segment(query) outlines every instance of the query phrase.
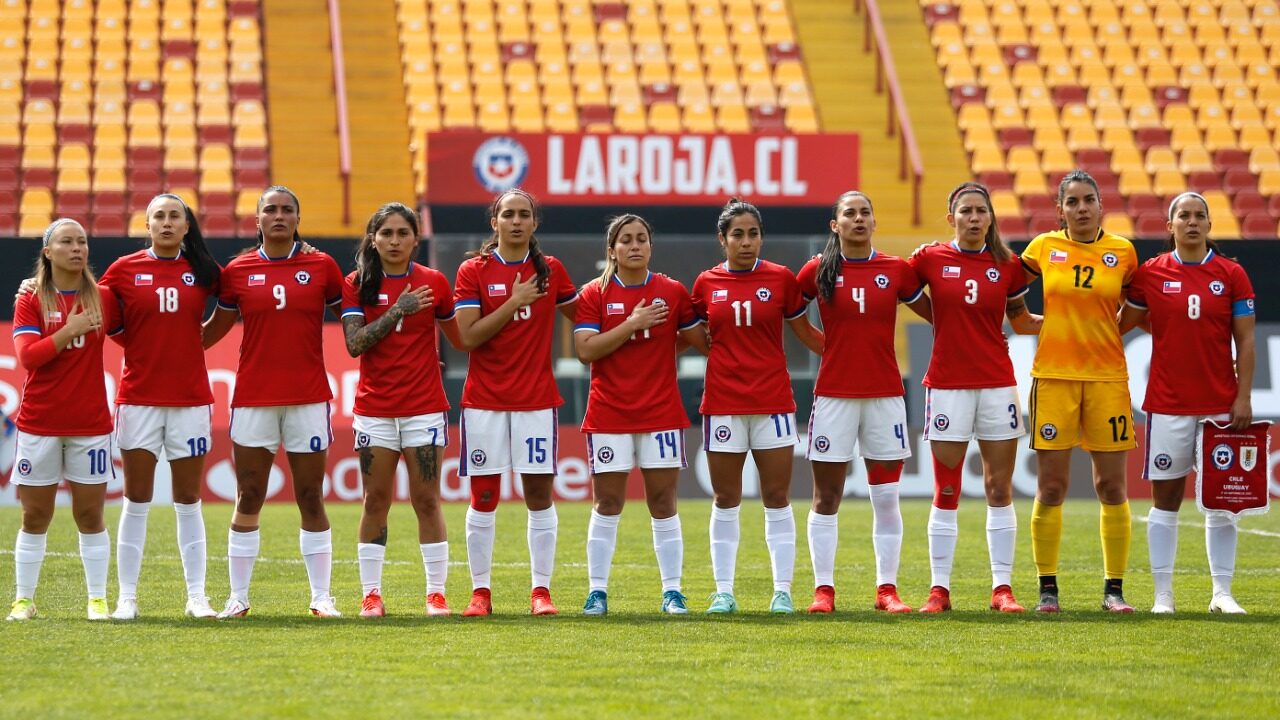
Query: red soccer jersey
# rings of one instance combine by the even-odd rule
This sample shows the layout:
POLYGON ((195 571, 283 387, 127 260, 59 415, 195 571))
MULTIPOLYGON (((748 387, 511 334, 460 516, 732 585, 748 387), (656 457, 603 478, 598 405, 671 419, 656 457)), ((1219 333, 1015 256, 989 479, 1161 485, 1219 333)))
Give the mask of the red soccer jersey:
MULTIPOLYGON (((917 275, 903 259, 874 251, 866 260, 844 259, 831 301, 819 301, 819 310, 825 336, 825 343, 814 391, 817 396, 845 398, 896 397, 905 394, 894 345, 898 302, 909 303, 918 299, 923 291, 917 275)), ((814 257, 799 272, 799 283, 806 300, 818 297, 817 279, 820 257, 814 257)))
POLYGON ((707 323, 712 345, 707 366, 700 412, 704 415, 743 415, 794 413, 795 405, 783 344, 783 322, 804 315, 805 304, 795 277, 787 267, 758 259, 755 268, 733 272, 723 263, 701 273, 694 283, 692 294, 695 313, 707 323))
MULTIPOLYGON (((95 436, 111 433, 113 425, 106 394, 102 348, 107 332, 90 332, 68 344, 54 359, 34 370, 28 370, 15 423, 22 432, 45 436, 95 436)), ((13 333, 15 340, 22 335, 49 337, 62 328, 75 303, 76 292, 58 294, 58 309, 43 316, 37 295, 24 292, 18 299, 14 310, 13 333)), ((104 328, 112 334, 120 331, 121 317, 118 303, 108 288, 100 288, 104 328)))
POLYGON ((296 242, 289 255, 279 258, 269 258, 262 249, 234 258, 222 273, 219 307, 238 311, 245 326, 231 407, 258 407, 308 404, 329 401, 332 396, 325 369, 322 348, 322 327, 326 305, 335 305, 341 301, 343 278, 336 261, 325 253, 301 254, 296 242))
POLYGON ((1238 385, 1232 354, 1232 322, 1236 315, 1254 315, 1254 290, 1241 265, 1212 252, 1199 264, 1182 263, 1174 253, 1164 253, 1148 261, 1138 269, 1128 291, 1127 303, 1148 310, 1153 344, 1144 411, 1172 415, 1210 415, 1228 412, 1236 396, 1238 385))
POLYGON ((148 248, 120 258, 110 266, 100 279, 100 283, 110 288, 121 305, 126 332, 123 336, 124 360, 123 378, 116 399, 117 404, 176 407, 202 406, 213 403, 202 344, 202 323, 207 302, 218 291, 197 284, 189 262, 181 256, 171 259, 159 258, 148 248))
POLYGON ((635 433, 683 428, 690 425, 678 392, 675 349, 678 331, 696 326, 700 321, 694 313, 689 292, 677 281, 665 275, 650 273, 645 282, 636 286, 625 286, 616 276, 602 291, 598 281, 590 282, 581 290, 574 331, 608 332, 624 322, 642 299, 646 304, 665 303, 670 311, 666 321, 634 336, 612 353, 592 363, 589 397, 582 431, 594 433, 635 433))
POLYGON ((1023 268, 1017 255, 998 265, 988 250, 964 251, 953 241, 944 245, 929 246, 908 260, 921 282, 928 286, 932 305, 934 341, 930 364, 922 383, 929 388, 970 389, 1014 386, 1016 382, 1006 340, 1002 330, 1007 301, 1025 295, 1028 291, 1023 268))
MULTIPOLYGON (((578 292, 561 264, 555 257, 543 255, 550 270, 546 295, 532 304, 520 309, 513 318, 485 343, 471 351, 468 371, 462 398, 462 406, 488 410, 521 411, 558 407, 563 403, 552 372, 551 346, 557 306, 574 303, 578 292)), ((481 317, 492 313, 509 299, 518 274, 522 283, 537 274, 529 257, 517 262, 507 263, 495 252, 466 260, 458 269, 455 297, 457 309, 479 308, 481 317)))
POLYGON ((395 329, 360 355, 360 376, 354 407, 355 414, 367 417, 405 417, 445 411, 450 407, 442 385, 435 320, 446 320, 454 317, 454 302, 447 278, 437 270, 411 262, 408 272, 402 275, 387 275, 382 279, 375 305, 361 305, 354 271, 347 276, 344 283, 342 317, 363 316, 369 325, 383 316, 407 288, 430 287, 433 295, 433 307, 403 318, 395 329))

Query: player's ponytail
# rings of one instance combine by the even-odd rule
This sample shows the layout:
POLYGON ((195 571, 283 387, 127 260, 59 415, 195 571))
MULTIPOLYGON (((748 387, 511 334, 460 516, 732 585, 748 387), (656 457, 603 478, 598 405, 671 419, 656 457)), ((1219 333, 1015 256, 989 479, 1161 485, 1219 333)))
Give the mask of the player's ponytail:
MULTIPOLYGON (((837 281, 840 276, 843 262, 840 239, 838 233, 833 229, 830 233, 821 255, 816 281, 820 299, 829 302, 834 295, 837 281)), ((859 190, 851 190, 843 193, 836 199, 831 208, 831 220, 836 221, 840 206, 847 197, 861 197, 866 201, 869 207, 873 207, 869 196, 859 190)))
MULTIPOLYGON (((508 196, 513 195, 525 198, 530 205, 535 226, 541 222, 541 206, 533 195, 519 188, 514 188, 504 192, 496 197, 489 206, 488 215, 491 222, 497 218, 501 204, 508 196)), ((529 259, 533 264, 536 272, 537 284, 540 291, 545 291, 549 281, 550 273, 550 268, 540 249, 536 236, 531 234, 529 238, 529 259)), ((482 257, 492 255, 499 243, 498 232, 495 228, 488 239, 484 241, 478 251, 468 252, 468 257, 482 257)))
POLYGON ((198 219, 190 207, 180 196, 172 193, 161 193, 150 201, 148 208, 158 200, 165 199, 174 199, 182 205, 187 220, 187 230, 182 242, 182 249, 191 268, 197 284, 207 288, 213 288, 219 279, 221 270, 208 248, 199 225, 198 219))
POLYGON ((355 253, 356 269, 356 282, 360 304, 364 306, 377 306, 382 281, 385 276, 380 256, 373 241, 378 231, 392 215, 399 215, 409 224, 416 242, 419 235, 419 226, 417 214, 402 203, 392 202, 383 205, 371 216, 367 224, 365 233, 359 243, 355 253))
POLYGON ((979 194, 984 199, 991 221, 984 237, 984 241, 994 260, 999 264, 1009 261, 1012 257, 1012 253, 1001 237, 998 230, 998 221, 990 195, 989 189, 981 183, 969 181, 960 184, 949 194, 948 205, 948 214, 954 214, 959 198, 967 194, 979 194))
POLYGON ((651 227, 645 219, 638 215, 630 213, 626 213, 612 219, 606 231, 606 254, 603 271, 598 280, 599 286, 602 291, 617 274, 617 262, 614 250, 622 228, 631 223, 638 222, 643 226, 651 242, 653 235, 651 227))
MULTIPOLYGON (((36 284, 35 293, 41 308, 42 322, 46 322, 50 314, 59 311, 58 292, 53 281, 53 268, 43 251, 38 253, 33 275, 36 284)), ((71 311, 82 310, 89 315, 102 316, 102 305, 96 279, 87 261, 81 271, 79 287, 76 289, 77 295, 71 311)), ((82 225, 75 220, 68 218, 61 218, 52 222, 45 230, 42 237, 43 247, 47 247, 58 229, 64 225, 73 225, 79 229, 80 233, 87 235, 82 225)), ((106 329, 101 327, 99 332, 106 329)))

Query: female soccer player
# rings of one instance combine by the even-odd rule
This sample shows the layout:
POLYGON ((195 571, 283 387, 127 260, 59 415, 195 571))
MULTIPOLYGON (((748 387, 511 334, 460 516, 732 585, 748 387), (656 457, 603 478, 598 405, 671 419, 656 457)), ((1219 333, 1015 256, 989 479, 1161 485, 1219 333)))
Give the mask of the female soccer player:
POLYGON ((986 526, 992 578, 991 609, 1007 612, 1023 612, 1010 589, 1016 537, 1016 516, 1012 503, 1012 483, 1017 439, 1025 434, 1017 388, 1002 326, 1006 315, 1017 333, 1037 333, 1040 319, 1028 313, 1023 297, 1028 290, 1020 262, 1000 238, 987 187, 967 181, 953 190, 948 199, 948 222, 956 232, 951 243, 926 246, 907 261, 929 290, 935 338, 930 364, 923 381, 926 391, 924 439, 930 442, 936 490, 928 526, 932 576, 930 595, 920 612, 942 612, 950 609, 950 579, 958 530, 957 515, 964 459, 970 441, 977 438, 983 462, 984 484, 988 502, 986 526))
POLYGON ((761 495, 765 509, 765 534, 771 560, 774 588, 770 612, 793 613, 791 594, 795 551, 795 524, 790 502, 792 450, 796 442, 795 405, 782 342, 783 321, 812 352, 822 353, 823 337, 805 318, 806 307, 795 277, 787 267, 759 259, 764 237, 762 217, 756 207, 734 197, 725 205, 717 221, 718 238, 727 260, 699 275, 691 291, 696 314, 707 323, 711 345, 700 412, 703 416, 704 446, 715 497, 710 520, 711 559, 716 590, 707 613, 734 613, 738 606, 733 590, 738 542, 743 467, 749 450, 759 471, 761 495))
POLYGON ((1029 406, 1031 446, 1037 454, 1038 488, 1031 521, 1032 549, 1039 576, 1039 612, 1059 612, 1058 564, 1062 526, 1062 508, 1069 482, 1071 448, 1079 444, 1091 454, 1095 489, 1101 504, 1100 530, 1104 565, 1103 610, 1120 613, 1134 612, 1122 595, 1132 530, 1125 472, 1126 453, 1135 447, 1125 356, 1116 318, 1126 288, 1137 268, 1137 256, 1130 241, 1101 229, 1102 205, 1096 182, 1086 172, 1075 170, 1063 177, 1057 193, 1057 206, 1063 229, 1036 236, 1020 256, 1029 283, 1043 276, 1044 320, 1034 361, 1029 406))
POLYGON ((572 321, 578 293, 559 260, 543 254, 534 233, 540 220, 540 207, 531 195, 517 188, 499 195, 490 206, 491 237, 458 270, 455 294, 458 326, 463 345, 471 353, 462 401, 460 475, 470 479, 471 501, 466 520, 466 539, 474 594, 463 616, 491 615, 491 572, 496 512, 503 472, 520 472, 528 515, 527 535, 532 574, 531 613, 539 616, 558 613, 550 597, 549 587, 554 565, 558 520, 552 500, 552 486, 557 467, 558 437, 557 409, 563 402, 552 375, 551 346, 556 308, 572 321))
POLYGON ((88 242, 84 228, 74 220, 60 218, 47 227, 34 270, 35 292, 19 295, 14 312, 14 338, 17 358, 27 373, 16 421, 18 436, 13 482, 18 486, 23 515, 15 546, 16 597, 7 620, 26 620, 36 617, 35 593, 46 548, 46 533, 54 513, 58 484, 68 479, 88 594, 87 616, 91 620, 107 620, 109 610, 105 596, 110 550, 109 536, 103 521, 106 483, 115 477, 110 438, 112 423, 106 400, 102 354, 104 330, 120 331, 120 312, 110 290, 99 288, 90 269, 88 242))
POLYGON ((109 287, 121 306, 127 332, 122 334, 125 365, 117 400, 116 431, 123 461, 125 496, 117 537, 117 571, 120 593, 113 619, 132 620, 138 616, 137 590, 157 461, 162 450, 171 467, 178 544, 187 587, 186 615, 201 618, 215 617, 205 592, 206 538, 200 499, 205 455, 211 447, 211 394, 202 344, 202 322, 208 298, 216 296, 221 269, 208 250, 194 214, 177 195, 158 194, 148 206, 147 219, 151 247, 117 259, 102 276, 100 284, 109 287))
MULTIPOLYGON (((1250 393, 1255 365, 1254 291, 1242 266, 1222 256, 1208 235, 1212 227, 1206 200, 1196 192, 1179 194, 1169 206, 1169 241, 1166 252, 1140 266, 1130 286, 1120 331, 1149 322, 1153 345, 1150 372, 1143 409, 1148 414, 1144 477, 1151 481, 1154 504, 1148 515, 1148 540, 1155 595, 1154 614, 1175 612, 1172 578, 1177 546, 1177 516, 1185 491, 1186 477, 1191 468, 1198 422, 1207 419, 1230 423, 1235 430, 1245 429, 1252 421, 1250 393), (1232 361, 1232 341, 1236 352, 1232 361)), ((1205 522, 1206 545, 1213 587, 1209 611, 1236 614, 1245 612, 1231 595, 1238 527, 1234 515, 1209 513, 1205 522)))
POLYGON ((302 254, 297 229, 301 211, 295 193, 282 186, 267 187, 257 203, 259 247, 232 260, 222 274, 218 308, 206 326, 205 347, 224 336, 239 315, 245 325, 232 404, 231 436, 237 476, 237 503, 228 537, 230 596, 219 618, 240 618, 250 613, 249 586, 260 544, 259 517, 276 451, 282 444, 288 455, 295 497, 301 515, 300 546, 311 587, 310 613, 319 617, 340 617, 330 593, 332 542, 322 491, 327 447, 332 440, 328 402, 332 397, 323 363, 322 326, 325 307, 336 308, 340 304, 343 278, 336 262, 324 253, 302 254))
POLYGON ((591 385, 582 431, 586 433, 593 478, 594 506, 586 540, 590 589, 584 608, 585 615, 607 614, 607 587, 629 472, 639 464, 644 479, 646 496, 652 520, 653 543, 663 587, 662 613, 687 614, 686 600, 681 591, 683 544, 680 521, 676 508, 676 486, 680 468, 685 467, 683 431, 689 424, 677 387, 676 356, 680 341, 706 350, 705 335, 693 310, 690 294, 679 282, 648 270, 652 254, 652 230, 639 215, 626 214, 613 219, 606 232, 606 259, 603 274, 581 289, 574 336, 578 359, 591 366, 591 385))
POLYGON ((877 568, 875 609, 896 613, 912 611, 899 597, 896 587, 902 535, 898 485, 904 461, 911 453, 907 443, 904 390, 893 344, 898 303, 903 303, 926 319, 930 319, 929 300, 911 267, 903 259, 877 252, 871 245, 876 222, 869 196, 856 190, 843 193, 833 205, 829 239, 821 255, 810 260, 799 272, 799 284, 806 300, 817 298, 826 340, 816 382, 814 404, 810 419, 808 456, 813 472, 813 502, 807 525, 816 589, 810 612, 827 613, 834 611, 834 568, 838 535, 837 514, 843 494, 848 465, 856 444, 866 464, 873 515, 873 539, 877 568))
POLYGON ((388 203, 373 214, 356 252, 357 270, 345 277, 342 319, 348 352, 360 358, 360 381, 356 391, 354 426, 364 489, 364 504, 357 551, 363 594, 361 617, 383 617, 385 611, 380 588, 387 541, 387 521, 399 456, 404 455, 408 472, 410 500, 418 518, 418 535, 426 580, 426 615, 434 616, 450 614, 444 593, 448 562, 448 545, 439 494, 441 449, 447 445, 447 401, 441 378, 436 327, 438 322, 455 345, 459 344, 451 288, 442 272, 414 263, 420 240, 417 214, 401 203, 388 203))

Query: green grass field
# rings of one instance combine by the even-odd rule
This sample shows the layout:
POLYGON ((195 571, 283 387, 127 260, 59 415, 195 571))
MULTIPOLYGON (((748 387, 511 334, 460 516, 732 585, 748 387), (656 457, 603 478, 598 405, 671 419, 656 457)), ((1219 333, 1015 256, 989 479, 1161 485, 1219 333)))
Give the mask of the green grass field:
MULTIPOLYGON (((271 506, 264 514, 263 549, 252 584, 253 616, 240 622, 191 621, 181 616, 184 594, 170 508, 153 509, 140 593, 143 618, 131 624, 85 621, 83 581, 69 509, 55 517, 38 597, 41 618, 29 623, 0 623, 0 655, 5 661, 0 703, 2 717, 527 717, 659 716, 718 717, 1026 717, 1277 717, 1280 697, 1275 690, 1280 642, 1280 514, 1244 520, 1234 593, 1250 616, 1208 616, 1209 584, 1198 512, 1184 506, 1176 590, 1181 614, 1171 618, 1151 616, 1143 504, 1134 504, 1134 539, 1126 592, 1139 614, 1115 618, 1100 612, 1101 568, 1096 503, 1069 502, 1060 580, 1066 612, 1059 617, 999 616, 986 610, 989 582, 981 503, 966 499, 953 587, 955 611, 945 616, 888 617, 871 611, 874 578, 868 504, 850 500, 842 514, 836 615, 827 617, 767 615, 771 585, 759 502, 744 507, 737 591, 744 613, 711 619, 701 613, 712 587, 707 546, 708 501, 684 503, 681 508, 686 541, 685 586, 694 613, 684 618, 658 615, 660 591, 644 504, 632 503, 623 515, 606 619, 579 615, 586 589, 585 546, 588 504, 561 504, 557 574, 552 589, 562 615, 538 619, 527 615, 528 570, 523 508, 507 503, 500 512, 494 574, 495 617, 484 619, 422 617, 423 577, 411 512, 404 506, 393 511, 384 589, 389 616, 379 621, 314 619, 304 615, 309 594, 297 547, 296 512, 291 506, 271 506)), ((905 536, 900 588, 907 603, 918 606, 928 592, 927 501, 904 502, 905 536)), ((330 506, 335 538, 334 592, 344 613, 356 615, 360 590, 355 559, 356 506, 330 506)), ((208 505, 209 590, 219 608, 226 594, 225 541, 230 505, 208 505)), ((452 544, 448 597, 456 613, 464 607, 470 591, 462 534, 463 505, 447 507, 452 544)), ((1028 529, 1030 502, 1019 500, 1020 530, 1015 591, 1024 604, 1034 604, 1035 584, 1028 529)), ((0 590, 13 588, 12 543, 20 513, 0 509, 0 590)), ((804 535, 805 508, 797 507, 796 605, 806 608, 812 579, 804 535)), ((119 509, 107 511, 113 540, 119 509)), ((115 601, 114 564, 108 597, 115 601)))

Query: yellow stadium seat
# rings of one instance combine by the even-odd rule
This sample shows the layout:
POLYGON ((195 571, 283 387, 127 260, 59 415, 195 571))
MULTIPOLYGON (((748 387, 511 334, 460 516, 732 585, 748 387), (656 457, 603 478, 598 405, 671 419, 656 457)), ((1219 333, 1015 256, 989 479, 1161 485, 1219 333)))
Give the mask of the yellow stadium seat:
POLYGON ((1175 169, 1166 169, 1153 173, 1152 189, 1156 194, 1168 196, 1177 194, 1183 192, 1187 189, 1186 180, 1182 173, 1175 169))
POLYGON ((236 126, 234 130, 234 138, 233 143, 235 147, 242 148, 267 148, 267 138, 265 129, 262 125, 248 124, 236 126))
POLYGON ((651 131, 666 133, 675 133, 680 132, 682 125, 680 109, 672 102, 659 102, 651 105, 649 109, 648 126, 651 131))
POLYGON ((972 153, 980 147, 998 147, 998 139, 994 129, 987 125, 981 125, 972 127, 964 131, 964 147, 967 152, 972 153))
POLYGON ((77 168, 77 169, 60 170, 58 174, 56 185, 58 192, 89 192, 92 186, 90 173, 88 169, 77 168))
POLYGON ((820 128, 815 108, 811 105, 793 105, 786 108, 785 120, 787 128, 791 131, 797 133, 817 133, 820 128))
POLYGON ((1139 168, 1121 171, 1119 174, 1118 185, 1121 194, 1127 196, 1135 194, 1150 194, 1152 190, 1150 179, 1147 173, 1139 168))
POLYGON ((971 154, 970 167, 974 173, 995 172, 1000 172, 1006 169, 1004 156, 998 146, 981 146, 974 149, 971 154))
POLYGON ((33 237, 37 238, 41 237, 51 221, 52 212, 30 213, 21 213, 19 222, 18 235, 24 237, 33 237))
POLYGON ((1280 169, 1264 170, 1259 174, 1258 191, 1264 195, 1275 195, 1280 194, 1280 169))
POLYGON ((513 106, 511 113, 511 127, 518 132, 542 132, 545 128, 541 104, 520 104, 513 106))
POLYGON ((1012 217, 1021 215, 1022 211, 1018 196, 1014 191, 1008 190, 997 190, 991 192, 991 201, 992 209, 997 217, 1012 217))
POLYGON ((553 132, 568 132, 577 130, 579 126, 574 104, 570 102, 560 102, 548 106, 546 110, 546 129, 553 132))
POLYGON ((1213 172, 1215 167, 1209 152, 1204 146, 1188 146, 1179 152, 1178 168, 1182 173, 1203 172, 1213 172))
POLYGON ((1044 174, 1038 169, 1024 168, 1014 173, 1013 190, 1020 195, 1043 194, 1047 192, 1047 186, 1044 174))
POLYGON ((1249 166, 1250 171, 1256 174, 1268 170, 1280 170, 1280 156, 1275 148, 1269 147, 1258 147, 1250 151, 1249 166))
POLYGON ((20 212, 25 215, 46 214, 53 212, 53 198, 50 188, 31 188, 23 191, 20 202, 20 212))
POLYGON ((1044 148, 1041 154, 1041 170, 1051 176, 1068 172, 1076 167, 1075 157, 1065 146, 1059 146, 1044 148))
POLYGON ((718 107, 716 112, 717 118, 717 126, 722 132, 735 133, 742 133, 749 132, 751 128, 746 106, 740 105, 727 105, 718 107))
POLYGON ((645 113, 643 106, 638 103, 627 103, 615 106, 614 111, 614 124, 619 132, 631 132, 636 133, 645 132, 647 128, 645 113))
POLYGON ((1117 212, 1109 212, 1104 214, 1102 225, 1108 232, 1123 237, 1132 237, 1134 234, 1134 229, 1131 217, 1127 213, 1117 212))
POLYGON ((1017 146, 1012 148, 1008 151, 1005 163, 1007 170, 1014 172, 1025 169, 1033 169, 1039 172, 1040 166, 1038 153, 1032 148, 1027 146, 1017 146))

